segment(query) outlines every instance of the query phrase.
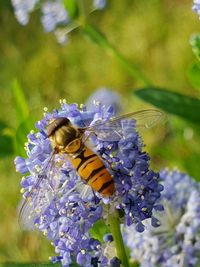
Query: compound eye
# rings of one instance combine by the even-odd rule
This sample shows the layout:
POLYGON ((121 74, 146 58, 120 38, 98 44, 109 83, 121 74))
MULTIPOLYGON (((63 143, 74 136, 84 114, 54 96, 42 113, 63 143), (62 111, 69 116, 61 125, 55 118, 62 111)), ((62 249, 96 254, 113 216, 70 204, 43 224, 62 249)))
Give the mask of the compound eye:
POLYGON ((78 151, 80 149, 81 145, 81 141, 80 139, 76 139, 72 141, 66 146, 65 151, 68 153, 74 153, 78 151))

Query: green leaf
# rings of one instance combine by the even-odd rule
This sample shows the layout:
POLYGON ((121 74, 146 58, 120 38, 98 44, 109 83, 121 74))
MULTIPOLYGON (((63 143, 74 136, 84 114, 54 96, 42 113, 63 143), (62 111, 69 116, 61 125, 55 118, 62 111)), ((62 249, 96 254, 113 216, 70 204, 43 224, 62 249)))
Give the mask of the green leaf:
POLYGON ((190 39, 190 43, 192 47, 192 50, 198 60, 200 60, 200 33, 195 33, 197 34, 193 34, 190 39))
POLYGON ((29 109, 28 104, 25 97, 22 89, 18 81, 15 78, 12 83, 12 93, 14 98, 16 114, 17 118, 18 125, 19 124, 27 118, 29 114, 29 109))
POLYGON ((190 176, 192 176, 196 181, 200 182, 200 181, 199 164, 198 166, 197 162, 200 162, 200 154, 198 152, 194 151, 192 153, 184 157, 183 161, 182 159, 182 164, 184 168, 190 176))
POLYGON ((13 137, 14 143, 15 152, 21 156, 25 156, 24 145, 24 144, 27 140, 26 136, 31 129, 32 129, 34 124, 33 119, 33 118, 29 116, 29 108, 22 88, 19 83, 15 78, 12 83, 12 92, 14 99, 14 104, 16 112, 17 122, 17 129, 16 129, 13 137))
POLYGON ((14 153, 14 149, 13 140, 10 136, 4 135, 0 135, 0 158, 4 158, 5 157, 13 154, 14 153))
POLYGON ((129 267, 139 267, 141 265, 139 263, 135 262, 133 263, 128 264, 131 266, 129 267))
POLYGON ((4 158, 6 156, 12 155, 14 151, 13 140, 13 138, 11 134, 13 131, 5 122, 1 121, 0 121, 0 158, 4 158))
POLYGON ((18 127, 15 134, 15 138, 14 143, 15 147, 15 151, 17 155, 24 157, 26 156, 26 151, 25 153, 24 146, 25 142, 27 142, 27 134, 34 128, 35 120, 34 118, 30 117, 29 118, 23 121, 18 127))
POLYGON ((101 32, 100 31, 100 30, 95 27, 88 24, 85 24, 83 30, 83 34, 84 34, 92 41, 97 44, 101 47, 103 47, 107 49, 110 49, 108 48, 113 47, 109 43, 105 35, 101 32))
POLYGON ((136 79, 141 82, 145 85, 147 86, 151 84, 149 80, 146 77, 135 64, 128 59, 110 43, 104 34, 100 32, 97 28, 92 25, 85 23, 83 28, 82 26, 82 32, 84 36, 88 37, 88 39, 92 41, 98 45, 102 48, 104 48, 106 52, 110 55, 114 56, 115 58, 126 71, 130 75, 135 79, 136 79))
POLYGON ((194 63, 189 67, 188 71, 187 75, 188 73, 188 78, 191 85, 195 88, 200 89, 200 62, 196 62, 194 63))
POLYGON ((174 92, 162 89, 151 87, 146 87, 148 88, 143 88, 135 91, 133 92, 136 96, 149 103, 165 111, 166 112, 179 116, 190 121, 194 123, 200 123, 200 100, 196 98, 191 97, 174 92))
POLYGON ((109 230, 108 226, 105 224, 104 220, 100 220, 96 222, 90 230, 91 235, 96 239, 97 239, 101 242, 103 242, 103 236, 111 231, 109 230))
POLYGON ((4 129, 8 128, 8 126, 4 121, 0 121, 0 133, 2 133, 4 129))
POLYGON ((77 0, 64 0, 64 2, 63 2, 66 9, 68 13, 71 18, 76 18, 78 16, 79 12, 77 2, 77 0))

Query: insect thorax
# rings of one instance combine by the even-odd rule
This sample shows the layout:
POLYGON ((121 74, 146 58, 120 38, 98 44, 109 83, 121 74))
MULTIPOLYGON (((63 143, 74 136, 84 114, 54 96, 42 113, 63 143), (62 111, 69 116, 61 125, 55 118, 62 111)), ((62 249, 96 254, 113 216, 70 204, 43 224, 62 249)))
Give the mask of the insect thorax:
POLYGON ((55 147, 59 149, 59 150, 63 150, 64 148, 68 146, 68 144, 72 142, 74 140, 80 137, 79 130, 72 126, 69 126, 63 125, 54 132, 50 137, 50 139, 52 143, 53 147, 55 147))

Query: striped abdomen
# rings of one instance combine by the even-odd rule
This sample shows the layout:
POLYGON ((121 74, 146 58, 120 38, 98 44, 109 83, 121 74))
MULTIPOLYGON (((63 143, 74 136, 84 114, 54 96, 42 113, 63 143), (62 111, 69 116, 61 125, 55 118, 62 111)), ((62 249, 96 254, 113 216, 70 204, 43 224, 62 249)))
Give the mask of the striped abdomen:
POLYGON ((91 150, 88 147, 84 146, 84 147, 80 154, 73 158, 70 158, 70 160, 73 165, 76 169, 81 178, 95 190, 104 196, 110 196, 114 193, 115 189, 114 183, 113 179, 110 174, 107 170, 103 162, 99 156, 97 155, 91 150))

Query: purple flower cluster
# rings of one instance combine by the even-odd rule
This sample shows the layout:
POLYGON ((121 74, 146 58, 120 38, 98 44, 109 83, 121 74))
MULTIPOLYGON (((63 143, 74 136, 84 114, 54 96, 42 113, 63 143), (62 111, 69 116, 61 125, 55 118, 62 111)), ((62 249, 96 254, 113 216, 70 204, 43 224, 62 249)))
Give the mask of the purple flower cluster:
POLYGON ((115 114, 120 113, 120 112, 122 108, 122 99, 121 101, 122 96, 113 90, 105 87, 100 87, 95 90, 94 93, 91 94, 87 100, 87 102, 85 103, 88 109, 88 110, 92 110, 94 107, 94 102, 98 102, 102 103, 107 107, 112 106, 114 110, 115 114))
MULTIPOLYGON (((11 0, 14 8, 15 15, 20 24, 25 25, 28 23, 30 13, 35 9, 36 5, 40 9, 41 13, 41 22, 45 31, 48 32, 54 32, 55 35, 59 43, 65 43, 67 40, 67 35, 70 30, 79 26, 69 14, 64 0, 47 0, 43 1, 39 0, 11 0), (72 27, 71 24, 75 24, 72 27)), ((106 0, 91 0, 91 11, 98 9, 100 10, 104 8, 106 4, 106 0)))
POLYGON ((59 25, 66 24, 69 22, 69 18, 64 6, 61 0, 58 0, 53 2, 47 1, 43 3, 41 10, 42 8, 42 14, 41 21, 44 28, 46 32, 51 32, 55 30, 58 24, 59 25))
POLYGON ((160 227, 155 229, 150 226, 148 220, 146 220, 145 225, 146 229, 144 233, 137 233, 133 226, 125 228, 125 237, 127 244, 131 249, 132 259, 139 262, 141 267, 152 267, 156 266, 169 267, 181 267, 186 266, 188 267, 199 266, 200 242, 200 184, 194 181, 186 174, 175 171, 170 172, 167 170, 162 170, 159 175, 163 181, 164 191, 162 192, 160 201, 164 207, 165 211, 161 216, 157 215, 161 223, 160 227))
POLYGON ((197 13, 199 16, 200 18, 200 0, 194 0, 194 3, 192 9, 193 11, 197 12, 197 13))
POLYGON ((93 4, 95 9, 101 9, 105 8, 106 4, 107 1, 105 0, 93 0, 93 4))
POLYGON ((28 23, 29 19, 29 13, 33 11, 36 5, 39 1, 40 0, 11 0, 14 8, 15 15, 20 24, 25 25, 28 23))
POLYGON ((63 117, 69 118, 71 122, 79 127, 94 125, 98 121, 107 121, 114 115, 111 107, 106 108, 100 104, 96 104, 92 111, 88 111, 85 105, 80 108, 75 104, 68 105, 65 101, 61 101, 61 109, 57 109, 50 113, 45 108, 45 113, 43 119, 36 123, 37 133, 31 132, 28 136, 28 141, 25 145, 27 156, 26 160, 18 156, 15 161, 17 171, 25 175, 22 179, 21 186, 25 197, 28 195, 31 200, 27 208, 24 209, 26 222, 24 224, 31 224, 27 218, 31 217, 34 224, 39 230, 43 232, 52 243, 55 248, 55 252, 60 255, 57 257, 53 257, 53 261, 61 261, 63 267, 68 267, 72 261, 75 261, 81 266, 116 266, 120 264, 117 258, 115 249, 111 249, 111 244, 106 242, 100 243, 100 241, 91 237, 90 230, 98 220, 103 219, 107 222, 108 216, 117 209, 121 215, 121 223, 127 225, 135 225, 137 231, 142 232, 144 229, 144 221, 149 218, 153 226, 157 227, 158 223, 157 219, 151 215, 153 210, 162 210, 162 205, 157 205, 156 201, 160 197, 163 186, 159 184, 159 175, 149 169, 149 157, 147 153, 142 151, 143 145, 139 136, 135 129, 135 122, 132 120, 121 120, 117 126, 120 134, 116 140, 112 140, 113 133, 107 133, 110 139, 105 141, 96 137, 91 138, 93 150, 104 160, 106 166, 112 175, 114 180, 116 191, 110 198, 103 198, 101 194, 93 192, 89 186, 83 183, 76 171, 71 165, 63 154, 55 154, 52 165, 48 163, 52 155, 52 150, 50 142, 46 134, 46 128, 52 119, 63 117), (38 177, 42 177, 38 184, 38 177), (52 193, 51 187, 55 189, 52 193))

